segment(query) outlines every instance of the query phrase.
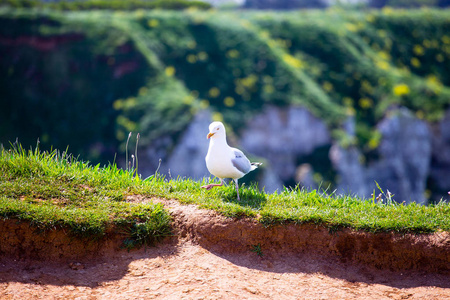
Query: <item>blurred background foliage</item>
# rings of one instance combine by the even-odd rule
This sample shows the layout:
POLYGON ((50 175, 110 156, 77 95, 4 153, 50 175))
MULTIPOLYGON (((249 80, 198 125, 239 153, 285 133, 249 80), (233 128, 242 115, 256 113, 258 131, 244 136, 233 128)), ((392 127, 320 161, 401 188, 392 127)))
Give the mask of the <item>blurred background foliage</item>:
MULTIPOLYGON (((406 106, 420 119, 438 121, 450 104, 450 11, 425 8, 414 10, 399 10, 388 7, 378 10, 348 10, 341 6, 320 10, 295 11, 278 13, 271 12, 202 10, 212 6, 189 1, 80 1, 44 3, 30 0, 6 0, 0 10, 0 142, 14 141, 18 136, 23 145, 34 145, 38 136, 42 146, 64 149, 70 144, 70 151, 95 162, 110 162, 121 145, 122 152, 129 132, 141 132, 141 145, 147 145, 165 135, 177 137, 200 109, 210 109, 215 119, 225 121, 238 133, 246 121, 268 104, 280 106, 303 105, 327 123, 335 138, 344 146, 357 145, 369 161, 381 138, 374 125, 393 107, 406 106), (353 137, 340 128, 350 116, 356 120, 356 133, 353 137), (192 6, 185 11, 147 10, 149 3, 177 9, 192 6)), ((402 1, 374 1, 369 2, 372 6, 389 4, 402 6, 402 1)), ((414 1, 419 4, 440 5, 442 1, 414 1)))
POLYGON ((0 0, 0 5, 18 8, 46 8, 56 10, 73 11, 99 9, 112 10, 125 10, 148 9, 161 9, 180 10, 188 8, 203 9, 208 9, 212 7, 209 3, 201 1, 189 0, 126 0, 128 1, 120 0, 74 0, 52 1, 30 0, 0 0))

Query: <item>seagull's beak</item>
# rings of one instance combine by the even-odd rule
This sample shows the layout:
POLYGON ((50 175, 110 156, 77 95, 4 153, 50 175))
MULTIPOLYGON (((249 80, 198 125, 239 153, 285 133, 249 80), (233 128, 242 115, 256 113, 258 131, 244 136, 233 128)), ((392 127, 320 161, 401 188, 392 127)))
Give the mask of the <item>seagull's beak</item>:
POLYGON ((208 139, 209 139, 216 133, 210 133, 212 132, 208 133, 207 138, 208 139))

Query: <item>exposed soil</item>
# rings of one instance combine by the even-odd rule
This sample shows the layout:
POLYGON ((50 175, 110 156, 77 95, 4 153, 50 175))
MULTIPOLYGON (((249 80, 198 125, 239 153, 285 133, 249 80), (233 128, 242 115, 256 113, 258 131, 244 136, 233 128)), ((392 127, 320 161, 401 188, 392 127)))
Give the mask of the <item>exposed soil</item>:
MULTIPOLYGON (((266 228, 254 221, 245 219, 236 220, 223 217, 214 212, 200 209, 193 205, 181 205, 177 202, 152 199, 163 203, 174 215, 176 233, 159 245, 128 252, 120 248, 122 236, 111 231, 104 240, 89 243, 67 236, 63 231, 53 231, 43 234, 30 229, 29 225, 12 220, 0 222, 0 299, 228 299, 450 299, 450 234, 446 232, 427 235, 371 234, 347 230, 331 233, 322 227, 309 225, 283 225, 266 228)), ((143 202, 150 200, 142 197, 132 197, 128 201, 143 202)))

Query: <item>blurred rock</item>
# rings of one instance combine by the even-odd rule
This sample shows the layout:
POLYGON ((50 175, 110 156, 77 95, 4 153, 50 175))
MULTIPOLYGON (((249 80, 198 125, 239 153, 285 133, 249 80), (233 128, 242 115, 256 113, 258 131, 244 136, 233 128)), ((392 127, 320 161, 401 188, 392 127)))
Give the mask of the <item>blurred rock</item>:
POLYGON ((304 8, 324 8, 328 6, 328 0, 246 0, 244 6, 245 8, 260 9, 273 9, 284 10, 304 8))
POLYGON ((330 150, 330 159, 332 162, 333 166, 337 172, 339 177, 337 184, 337 192, 340 194, 355 194, 361 197, 367 197, 370 193, 366 184, 366 171, 361 163, 361 152, 355 147, 344 148, 335 143, 330 150))
POLYGON ((139 156, 139 170, 144 178, 154 174, 157 169, 158 173, 175 179, 179 176, 184 177, 190 177, 197 180, 209 175, 205 162, 205 158, 208 148, 209 143, 206 137, 211 119, 211 113, 208 111, 200 111, 194 118, 178 140, 176 142, 172 136, 166 136, 154 141, 142 151, 144 154, 139 156))
POLYGON ((447 110, 444 117, 436 126, 432 126, 432 156, 430 172, 430 177, 435 189, 437 189, 438 195, 434 196, 435 200, 439 201, 450 189, 450 110, 447 110))
POLYGON ((171 153, 167 163, 164 166, 163 170, 168 169, 174 179, 178 176, 185 177, 190 177, 197 180, 210 175, 206 167, 205 158, 208 150, 209 142, 206 137, 211 120, 211 113, 208 111, 200 111, 194 118, 171 153))
POLYGON ((312 166, 308 163, 304 163, 297 167, 296 172, 295 178, 295 182, 298 182, 300 185, 308 190, 311 190, 318 189, 318 185, 316 183, 313 178, 314 171, 312 166))
POLYGON ((418 119, 405 109, 400 109, 383 119, 377 126, 382 135, 382 139, 378 151, 379 159, 366 167, 361 164, 359 151, 355 148, 343 149, 335 144, 330 152, 330 157, 339 175, 339 189, 341 193, 354 193, 362 197, 368 198, 373 191, 379 193, 375 180, 386 194, 388 190, 395 195, 393 199, 398 202, 408 202, 426 203, 424 193, 429 170, 431 155, 431 139, 430 132, 426 123, 418 119))
POLYGON ((248 122, 246 127, 241 135, 241 146, 248 152, 267 159, 276 175, 284 182, 294 180, 296 173, 298 158, 312 153, 318 147, 332 143, 326 124, 321 120, 315 117, 306 109, 299 107, 280 108, 272 106, 269 106, 260 114, 248 122))
MULTIPOLYGON (((414 201, 418 203, 425 203, 424 195, 431 157, 431 135, 426 122, 418 119, 406 109, 400 109, 398 112, 380 122, 378 129, 382 135, 381 143, 378 150, 381 159, 368 169, 367 180, 375 179, 386 193, 387 189, 395 195, 394 199, 399 202, 405 201, 407 203, 414 201)), ((370 191, 375 188, 375 183, 368 182, 370 191)))
POLYGON ((261 166, 262 174, 258 182, 258 185, 261 190, 263 189, 266 193, 273 193, 277 191, 282 191, 283 189, 283 183, 279 178, 277 175, 270 166, 265 165, 261 166))

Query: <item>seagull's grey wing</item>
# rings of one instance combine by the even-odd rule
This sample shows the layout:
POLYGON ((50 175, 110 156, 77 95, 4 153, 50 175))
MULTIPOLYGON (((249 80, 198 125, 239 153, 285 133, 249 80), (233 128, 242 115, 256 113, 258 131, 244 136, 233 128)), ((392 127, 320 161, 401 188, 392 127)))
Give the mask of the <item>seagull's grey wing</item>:
POLYGON ((251 171, 251 164, 247 157, 243 154, 243 152, 237 149, 234 148, 232 149, 235 157, 232 159, 232 163, 235 168, 236 168, 241 172, 245 174, 246 174, 251 171))

